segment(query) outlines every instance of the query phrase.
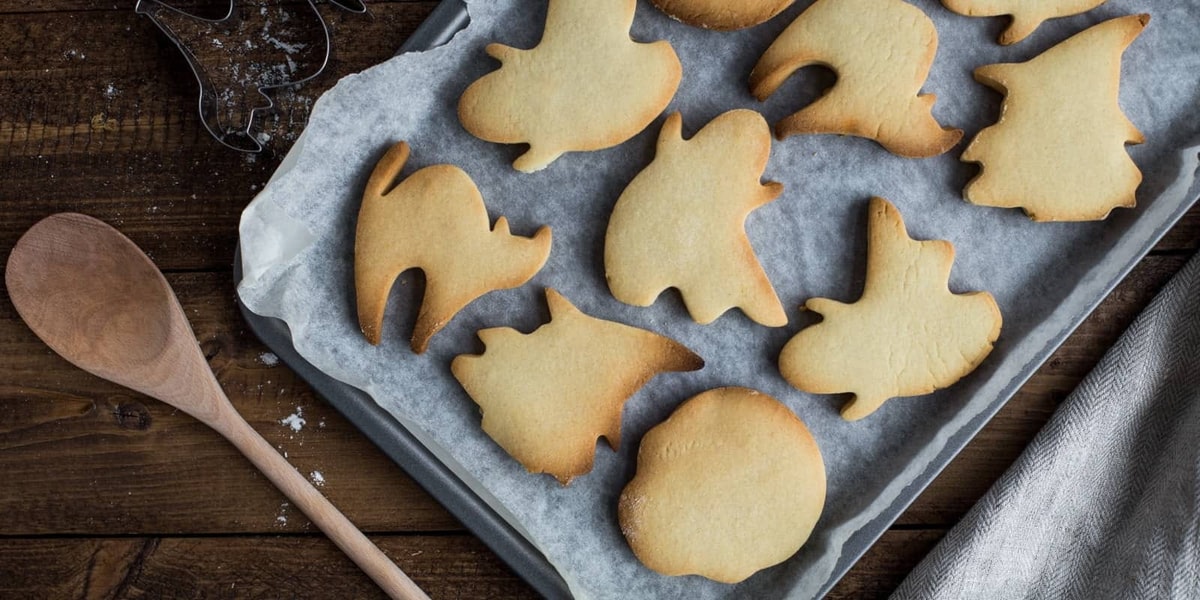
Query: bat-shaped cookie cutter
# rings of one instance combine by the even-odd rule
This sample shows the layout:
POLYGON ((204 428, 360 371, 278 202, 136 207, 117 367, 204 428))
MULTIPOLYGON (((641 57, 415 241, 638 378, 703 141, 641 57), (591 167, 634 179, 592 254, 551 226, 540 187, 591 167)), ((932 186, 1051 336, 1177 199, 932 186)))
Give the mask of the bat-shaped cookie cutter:
MULTIPOLYGON (((218 91, 194 47, 204 43, 218 49, 238 44, 252 49, 254 42, 239 27, 246 25, 237 17, 239 1, 260 7, 259 14, 265 17, 271 8, 277 8, 285 3, 281 0, 229 0, 229 9, 225 16, 215 19, 200 17, 155 0, 138 0, 134 11, 150 18, 181 52, 196 77, 200 90, 198 105, 200 119, 207 131, 221 144, 238 151, 256 153, 264 149, 263 143, 253 131, 255 120, 260 114, 274 108, 274 102, 267 94, 268 90, 302 84, 319 76, 328 64, 331 44, 331 32, 328 24, 317 9, 314 0, 307 0, 308 9, 323 33, 316 41, 324 46, 319 49, 320 62, 311 73, 297 72, 295 61, 285 55, 286 63, 272 66, 272 70, 264 70, 261 64, 245 64, 246 71, 263 70, 246 89, 254 89, 262 99, 262 104, 254 103, 241 128, 223 126, 220 117, 230 111, 233 94, 218 91)), ((268 33, 271 21, 263 22, 260 40, 289 55, 307 44, 292 44, 276 39, 268 33)), ((354 13, 364 13, 367 9, 361 0, 328 0, 338 7, 354 13)), ((297 11, 308 17, 302 5, 298 5, 297 11)), ((240 72, 241 65, 233 64, 234 73, 240 72)), ((285 15, 282 20, 286 22, 290 17, 285 15)))

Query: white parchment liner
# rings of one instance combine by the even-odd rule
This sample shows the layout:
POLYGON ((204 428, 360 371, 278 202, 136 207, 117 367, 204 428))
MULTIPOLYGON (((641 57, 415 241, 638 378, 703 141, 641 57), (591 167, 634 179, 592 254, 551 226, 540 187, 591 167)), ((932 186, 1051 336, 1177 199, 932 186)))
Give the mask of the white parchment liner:
MULTIPOLYGON (((247 209, 240 226, 245 275, 238 292, 251 311, 287 321, 299 354, 331 376, 364 390, 412 430, 473 488, 542 550, 580 598, 672 598, 813 597, 861 544, 847 541, 882 530, 880 515, 892 515, 916 494, 910 484, 928 476, 949 442, 971 434, 1061 338, 1083 318, 1195 197, 1200 96, 1200 2, 1112 1, 1084 15, 1047 23, 1029 40, 1007 49, 994 43, 1004 19, 971 19, 952 14, 934 0, 915 1, 937 24, 941 45, 924 92, 937 94, 936 118, 967 131, 963 144, 940 158, 899 159, 866 139, 805 135, 775 143, 765 178, 785 184, 781 198, 750 215, 748 234, 792 321, 786 328, 765 329, 734 310, 707 327, 690 321, 673 291, 649 308, 626 307, 612 298, 605 285, 601 251, 608 215, 623 188, 651 158, 662 118, 629 142, 608 151, 568 154, 539 174, 520 174, 508 166, 523 148, 490 144, 467 135, 456 120, 456 100, 468 84, 498 66, 482 50, 491 41, 529 49, 539 40, 547 3, 539 0, 470 2, 471 25, 444 47, 397 58, 345 79, 318 101, 307 129, 284 167, 247 209), (616 525, 616 499, 632 472, 640 437, 690 395, 725 384, 755 387, 783 401, 813 429, 826 462, 830 488, 825 511, 809 543, 792 559, 733 587, 698 577, 661 577, 637 563, 616 525), (1024 61, 1093 23, 1134 12, 1150 12, 1154 19, 1125 55, 1121 103, 1148 141, 1130 151, 1146 175, 1135 210, 1120 210, 1102 224, 1033 224, 1018 211, 981 208, 963 203, 960 191, 977 169, 956 159, 967 141, 998 116, 1000 96, 972 80, 970 71, 981 64, 1024 61), (892 401, 865 422, 845 423, 836 414, 843 398, 811 396, 788 387, 774 364, 785 340, 812 320, 798 306, 812 295, 852 301, 860 295, 865 269, 865 213, 870 195, 886 196, 899 207, 914 238, 951 240, 958 252, 950 283, 953 291, 989 290, 1001 306, 1006 322, 996 349, 979 370, 949 389, 921 398, 892 401), (482 351, 475 330, 506 325, 528 332, 548 320, 542 289, 555 286, 588 314, 644 327, 673 337, 702 355, 708 364, 701 372, 658 376, 627 403, 619 453, 599 445, 594 470, 565 489, 548 476, 531 476, 480 431, 478 410, 448 372, 453 355, 482 351), (407 140, 414 152, 404 175, 430 164, 449 163, 465 168, 480 188, 492 219, 505 214, 518 234, 529 235, 544 223, 553 226, 553 248, 547 266, 523 288, 489 294, 467 308, 433 339, 429 353, 416 357, 407 347, 421 287, 410 272, 393 289, 381 347, 370 347, 359 333, 354 310, 352 259, 354 226, 365 178, 388 145, 407 140)), ((684 63, 684 80, 668 111, 682 111, 688 136, 720 113, 736 107, 759 109, 772 124, 810 101, 834 78, 816 68, 799 72, 764 104, 747 93, 747 75, 764 48, 809 2, 802 1, 764 26, 733 33, 703 31, 672 21, 645 3, 639 4, 632 36, 641 41, 668 39, 684 63)))

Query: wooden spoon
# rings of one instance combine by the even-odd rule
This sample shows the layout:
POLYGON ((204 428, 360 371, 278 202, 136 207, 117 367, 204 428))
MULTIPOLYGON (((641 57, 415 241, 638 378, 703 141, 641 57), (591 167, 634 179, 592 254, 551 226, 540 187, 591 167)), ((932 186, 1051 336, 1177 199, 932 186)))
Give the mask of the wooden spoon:
POLYGON ((10 255, 5 276, 8 293, 20 316, 45 343, 73 364, 93 374, 158 399, 193 416, 228 439, 393 599, 429 599, 401 570, 264 440, 235 410, 219 386, 202 353, 179 302, 159 270, 135 244, 108 225, 86 215, 63 213, 42 220, 22 236, 10 255))

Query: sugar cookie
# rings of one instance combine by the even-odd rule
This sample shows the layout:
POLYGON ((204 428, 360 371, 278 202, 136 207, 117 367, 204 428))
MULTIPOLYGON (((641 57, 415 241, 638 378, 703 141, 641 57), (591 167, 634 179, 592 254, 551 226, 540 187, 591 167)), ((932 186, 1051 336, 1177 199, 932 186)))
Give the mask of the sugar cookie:
POLYGON ((597 439, 603 436, 615 450, 620 442, 621 413, 625 401, 657 374, 670 371, 690 371, 703 367, 703 360, 682 345, 670 339, 646 330, 587 316, 552 288, 545 291, 552 321, 527 335, 510 328, 481 329, 477 334, 487 347, 482 355, 461 355, 452 360, 451 371, 482 410, 482 429, 530 472, 551 474, 566 486, 573 478, 591 471, 597 439))
POLYGON ((966 16, 978 17, 1011 16, 1011 25, 1000 35, 999 44, 1010 45, 1021 41, 1030 35, 1046 20, 1083 13, 1104 3, 1107 0, 942 0, 942 4, 951 11, 966 16))
POLYGON ((737 30, 760 24, 772 18, 792 4, 796 0, 740 0, 733 2, 726 0, 651 0, 659 9, 673 18, 693 26, 717 30, 737 30))
POLYGON ((812 434, 788 408, 766 394, 743 388, 723 388, 703 392, 684 403, 665 421, 645 434, 638 452, 636 475, 621 493, 617 515, 623 533, 637 557, 650 569, 666 575, 696 574, 728 584, 742 581, 757 571, 778 564, 793 555, 809 537, 824 507, 827 480, 821 455, 812 434))
POLYGON ((767 100, 794 71, 809 65, 825 65, 836 72, 839 80, 821 98, 776 124, 776 135, 781 139, 794 134, 845 134, 873 139, 893 153, 907 157, 927 157, 945 153, 962 138, 962 130, 941 127, 931 114, 936 95, 919 95, 937 50, 937 34, 932 21, 919 9, 900 0, 817 0, 783 31, 760 58, 750 77, 751 92, 759 101, 767 100))
POLYGON ((694 321, 707 324, 734 306, 739 307, 752 319, 767 326, 785 326, 787 317, 745 234, 744 223, 750 211, 774 200, 782 190, 782 184, 760 182, 771 149, 770 131, 764 119, 752 110, 735 110, 722 114, 686 141, 681 136, 682 119, 678 112, 669 116, 661 131, 655 159, 628 185, 616 204, 608 226, 605 247, 605 269, 609 286, 616 299, 635 306, 650 306, 667 287, 677 287, 694 321))
POLYGON ((524 172, 539 171, 565 152, 596 150, 618 145, 644 129, 662 112, 676 91, 682 76, 681 64, 669 42, 637 43, 629 35, 637 0, 550 0, 543 39, 534 49, 523 50, 497 44, 487 45, 486 52, 503 63, 501 68, 471 84, 460 99, 458 113, 463 126, 476 137, 495 143, 529 143, 529 150, 514 162, 515 169, 524 172))
POLYGON ((974 78, 1006 95, 998 123, 981 130, 962 155, 962 161, 979 163, 983 170, 963 190, 966 201, 979 205, 1023 209, 1034 221, 1077 221, 1105 219, 1114 208, 1136 206, 1135 192, 1143 176, 1125 149, 1126 143, 1142 144, 1144 137, 1122 112, 1118 101, 1122 53, 1147 25, 1150 16, 1142 14, 1109 20, 1083 31, 1025 63, 987 65, 976 69, 974 78))
POLYGON ((551 229, 543 225, 531 239, 511 235, 505 217, 500 217, 491 229, 482 197, 468 174, 451 165, 435 165, 420 169, 392 188, 411 151, 402 141, 391 148, 375 168, 367 184, 357 222, 354 263, 358 318, 362 331, 370 344, 380 344, 383 318, 390 290, 399 274, 413 267, 423 270, 426 281, 424 295, 410 344, 416 353, 424 353, 430 339, 463 307, 488 291, 516 287, 528 281, 545 263, 551 246, 551 229))
POLYGON ((951 385, 975 369, 990 352, 1003 324, 998 306, 988 292, 953 294, 947 285, 954 256, 953 246, 944 240, 914 241, 908 237, 900 213, 886 199, 872 198, 869 208, 867 275, 862 297, 851 305, 824 298, 810 299, 804 306, 824 317, 823 321, 801 331, 786 344, 778 361, 785 380, 803 391, 821 394, 852 393, 855 397, 842 408, 843 419, 858 420, 871 414, 889 398, 920 395, 951 385))

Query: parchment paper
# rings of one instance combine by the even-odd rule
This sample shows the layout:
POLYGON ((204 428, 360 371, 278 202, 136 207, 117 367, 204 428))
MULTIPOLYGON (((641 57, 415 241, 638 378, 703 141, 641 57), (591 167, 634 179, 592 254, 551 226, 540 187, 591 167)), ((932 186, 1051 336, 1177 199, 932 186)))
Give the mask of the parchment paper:
MULTIPOLYGON (((631 141, 608 151, 567 154, 539 174, 520 174, 509 165, 524 148, 486 143, 467 134, 456 121, 456 101, 468 84, 498 66, 482 50, 491 41, 529 49, 539 40, 547 3, 499 0, 470 3, 471 25, 447 45, 425 53, 404 55, 342 81, 318 102, 289 169, 281 171, 245 212, 240 229, 246 276, 238 291, 250 310, 287 321, 300 354, 330 375, 366 391, 410 428, 547 555, 579 598, 660 598, 813 597, 826 583, 851 539, 887 527, 873 521, 916 495, 910 487, 953 438, 972 435, 971 419, 996 409, 1049 349, 1090 310, 1195 194, 1196 147, 1200 131, 1200 2, 1113 1, 1083 15, 1044 24, 1031 39, 1008 49, 994 42, 1005 20, 954 16, 932 0, 914 2, 935 20, 940 49, 924 90, 939 95, 934 113, 942 123, 966 129, 963 145, 942 156, 921 161, 895 157, 867 139, 804 135, 776 143, 764 178, 785 184, 781 198, 751 214, 748 234, 792 321, 786 328, 766 329, 734 310, 707 327, 690 321, 673 291, 649 308, 628 307, 612 298, 603 279, 602 246, 608 215, 623 188, 650 160, 663 117, 631 141), (783 401, 812 428, 825 458, 829 487, 825 511, 809 543, 793 558, 734 587, 691 577, 660 577, 636 561, 617 528, 615 499, 631 476, 641 435, 692 394, 728 384, 756 388, 783 401), (1121 106, 1149 140, 1130 151, 1145 174, 1137 210, 1120 210, 1104 223, 1035 225, 1019 212, 970 206, 960 192, 977 168, 957 161, 967 140, 998 117, 1000 96, 971 79, 972 68, 988 63, 1024 61, 1097 21, 1135 12, 1151 12, 1154 19, 1125 55, 1121 106), (954 291, 989 290, 1000 304, 1006 322, 996 349, 980 369, 953 387, 929 396, 891 401, 864 422, 844 423, 836 411, 845 398, 809 396, 786 385, 775 364, 783 343, 812 320, 797 308, 810 296, 857 300, 865 274, 865 209, 870 195, 886 196, 899 207, 914 238, 950 240, 958 250, 950 284, 954 291), (620 452, 598 445, 594 470, 564 489, 549 476, 528 474, 480 430, 478 409, 448 372, 453 355, 482 351, 475 330, 506 325, 528 332, 548 320, 542 289, 552 285, 589 314, 646 328, 676 338, 708 361, 702 372, 659 376, 626 403, 620 452), (481 190, 492 219, 507 215, 516 233, 529 235, 544 223, 553 226, 554 244, 547 266, 523 288, 489 294, 467 307, 433 340, 428 354, 416 357, 407 346, 422 287, 410 272, 393 289, 381 347, 368 346, 358 330, 354 306, 352 262, 354 226, 365 178, 388 145, 407 139, 414 151, 405 175, 430 164, 451 163, 466 169, 481 190)), ((762 51, 809 2, 802 1, 766 25, 735 33, 709 32, 671 21, 645 2, 639 4, 632 35, 639 41, 668 39, 684 63, 684 80, 668 111, 682 111, 688 137, 718 114, 736 107, 758 109, 773 123, 811 101, 834 77, 815 68, 800 72, 764 104, 748 96, 747 76, 762 51)))

